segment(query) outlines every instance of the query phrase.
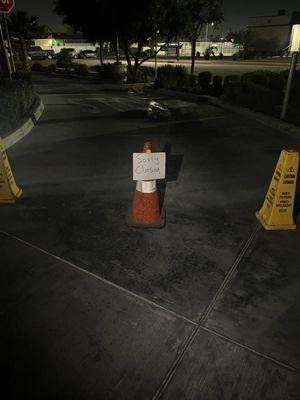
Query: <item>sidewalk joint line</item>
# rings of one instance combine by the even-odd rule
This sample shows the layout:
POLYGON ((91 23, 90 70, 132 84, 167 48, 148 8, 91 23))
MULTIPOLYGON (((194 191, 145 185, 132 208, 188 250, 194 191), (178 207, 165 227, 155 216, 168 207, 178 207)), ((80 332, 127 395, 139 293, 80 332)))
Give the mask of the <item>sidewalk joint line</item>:
POLYGON ((0 233, 23 244, 47 255, 71 267, 76 270, 89 276, 125 293, 130 296, 138 299, 141 301, 153 306, 166 312, 195 326, 197 326, 197 322, 193 321, 187 317, 183 315, 179 314, 174 311, 170 310, 159 304, 138 294, 131 291, 115 283, 104 278, 77 265, 54 254, 20 238, 14 235, 0 229, 0 233))
POLYGON ((201 329, 204 329, 203 325, 210 314, 216 303, 222 294, 238 267, 243 257, 253 241, 256 234, 259 229, 259 225, 260 224, 256 223, 255 227, 244 245, 238 255, 233 264, 226 275, 219 288, 210 302, 206 308, 206 310, 203 314, 198 323, 198 325, 186 341, 183 348, 181 352, 177 357, 166 374, 163 380, 159 386, 152 399, 153 400, 159 400, 161 396, 172 379, 176 371, 188 350, 191 345, 201 329))
POLYGON ((184 343, 182 350, 173 363, 170 368, 167 372, 163 380, 160 384, 153 397, 152 396, 152 400, 158 400, 162 397, 161 396, 169 384, 186 353, 193 342, 196 336, 197 336, 200 329, 200 325, 196 326, 194 330, 187 338, 184 343))
POLYGON ((200 328, 210 334, 218 337, 226 341, 252 353, 264 359, 266 359, 280 366, 293 372, 300 373, 300 369, 275 358, 259 351, 258 351, 251 347, 247 345, 245 345, 217 331, 206 326, 200 326, 200 328))
POLYGON ((260 224, 257 222, 251 234, 239 253, 235 260, 230 269, 227 273, 222 283, 211 301, 207 306, 205 311, 200 319, 199 324, 200 326, 204 326, 204 325, 211 313, 213 309, 225 290, 227 286, 233 277, 237 270, 244 256, 251 245, 257 233, 260 228, 260 224))

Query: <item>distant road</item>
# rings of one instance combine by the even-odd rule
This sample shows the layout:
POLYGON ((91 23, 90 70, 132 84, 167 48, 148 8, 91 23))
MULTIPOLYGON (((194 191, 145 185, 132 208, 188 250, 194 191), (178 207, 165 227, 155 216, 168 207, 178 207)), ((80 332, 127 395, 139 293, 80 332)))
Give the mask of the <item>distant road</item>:
MULTIPOLYGON (((246 62, 224 61, 220 60, 208 61, 201 60, 196 62, 195 69, 195 73, 198 73, 202 71, 210 71, 214 75, 218 75, 225 76, 231 74, 241 74, 258 70, 264 70, 279 71, 284 70, 289 68, 289 64, 283 63, 266 63, 246 62)), ((180 65, 184 66, 188 69, 190 69, 190 60, 181 60, 178 62, 172 60, 171 62, 167 60, 160 60, 159 65, 180 65)), ((145 65, 154 66, 154 62, 146 62, 145 65)))
MULTIPOLYGON (((198 73, 202 71, 211 71, 214 75, 218 75, 225 76, 231 74, 241 74, 258 70, 265 70, 278 71, 285 70, 289 68, 289 62, 285 62, 261 61, 258 62, 254 61, 237 61, 209 60, 197 60, 195 67, 195 73, 198 73)), ((188 69, 190 69, 190 60, 164 60, 160 59, 158 62, 158 66, 165 65, 180 65, 184 66, 188 69)), ((76 62, 84 63, 90 66, 98 64, 98 60, 76 60, 76 62)), ((146 62, 142 65, 154 67, 154 61, 150 61, 146 62)), ((114 60, 106 60, 110 62, 114 62, 114 60)))
MULTIPOLYGON (((267 60, 255 61, 210 60, 196 60, 195 71, 196 74, 202 71, 210 71, 214 75, 218 75, 225 76, 231 74, 242 74, 249 72, 260 70, 269 70, 277 72, 289 69, 289 61, 280 59, 275 61, 267 60)), ((189 70, 190 68, 190 60, 183 59, 178 61, 171 59, 158 59, 158 66, 167 65, 181 65, 185 67, 189 70)), ((73 62, 89 65, 87 66, 90 67, 99 64, 99 60, 95 59, 83 59, 85 60, 78 59, 73 62)), ((154 67, 154 60, 150 60, 142 65, 154 67)), ((37 61, 44 65, 48 65, 56 61, 45 60, 47 61, 37 61)), ((105 62, 115 63, 113 59, 106 59, 105 62)), ((126 64, 125 60, 121 61, 126 64)), ((298 64, 298 68, 300 68, 300 64, 298 64)))

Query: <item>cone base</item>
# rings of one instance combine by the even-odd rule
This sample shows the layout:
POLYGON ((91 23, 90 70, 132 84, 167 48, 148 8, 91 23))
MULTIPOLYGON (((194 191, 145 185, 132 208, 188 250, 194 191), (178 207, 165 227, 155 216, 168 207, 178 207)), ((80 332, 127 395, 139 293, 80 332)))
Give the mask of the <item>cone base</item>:
POLYGON ((256 212, 255 215, 259 222, 260 222, 264 229, 269 230, 292 230, 296 229, 296 224, 284 225, 271 225, 267 224, 260 214, 258 213, 260 212, 256 212))
POLYGON ((13 199, 0 199, 0 204, 14 204, 16 202, 17 198, 13 199))
POLYGON ((0 204, 12 204, 16 202, 21 196, 23 192, 22 189, 19 189, 19 190, 16 195, 14 195, 11 199, 5 198, 7 199, 1 199, 0 197, 0 204))
POLYGON ((162 228, 165 226, 166 222, 166 211, 164 208, 161 210, 161 214, 159 219, 157 221, 150 223, 144 223, 133 220, 132 213, 132 209, 130 208, 127 213, 126 218, 126 224, 129 226, 139 228, 162 228))

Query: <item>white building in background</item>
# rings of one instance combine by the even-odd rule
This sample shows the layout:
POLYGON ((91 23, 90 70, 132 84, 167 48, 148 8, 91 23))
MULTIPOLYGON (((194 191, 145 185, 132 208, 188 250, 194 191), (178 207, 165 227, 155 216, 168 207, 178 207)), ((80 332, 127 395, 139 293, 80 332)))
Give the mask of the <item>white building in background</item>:
MULTIPOLYGON (((225 56, 231 56, 236 53, 240 50, 240 46, 231 42, 216 42, 202 41, 196 43, 196 56, 203 56, 205 52, 208 47, 212 47, 214 52, 215 56, 219 56, 220 52, 225 56)), ((159 50, 158 56, 177 56, 177 49, 179 44, 179 57, 191 57, 191 42, 180 42, 178 43, 170 43, 164 47, 160 52, 159 50)), ((150 47, 148 46, 143 47, 143 51, 149 51, 150 47)), ((157 46, 158 48, 165 43, 158 43, 157 46)))
MULTIPOLYGON (((209 47, 213 47, 214 54, 217 56, 221 53, 225 56, 231 56, 239 51, 239 46, 231 42, 208 42, 202 41, 196 43, 196 54, 199 53, 202 57, 205 52, 205 50, 209 47)), ((190 56, 191 54, 191 43, 189 42, 180 42, 181 47, 179 55, 182 56, 190 56)))
POLYGON ((61 49, 66 48, 71 48, 75 50, 77 54, 78 53, 83 50, 91 50, 95 51, 98 46, 94 44, 88 42, 87 40, 83 39, 60 39, 48 38, 45 38, 41 39, 33 39, 33 41, 35 46, 39 46, 44 50, 53 50, 55 54, 56 53, 59 53, 61 49))
MULTIPOLYGON (((44 50, 52 50, 56 53, 59 53, 62 48, 73 48, 77 54, 78 53, 83 50, 96 50, 98 46, 97 44, 93 44, 84 39, 65 39, 45 38, 43 39, 34 39, 33 41, 35 46, 40 46, 44 50)), ((200 41, 196 43, 196 54, 202 56, 208 47, 213 47, 214 54, 217 56, 221 53, 225 56, 230 56, 239 51, 239 46, 231 42, 222 42, 200 41)), ((164 47, 158 54, 158 56, 175 56, 177 55, 176 51, 178 44, 174 42, 164 47)), ((179 56, 188 57, 191 55, 191 42, 179 42, 179 52, 179 56)), ((142 50, 146 51, 150 49, 150 46, 145 46, 142 50)), ((159 42, 157 45, 158 48, 164 44, 159 42)), ((106 47, 109 48, 108 42, 106 47)))

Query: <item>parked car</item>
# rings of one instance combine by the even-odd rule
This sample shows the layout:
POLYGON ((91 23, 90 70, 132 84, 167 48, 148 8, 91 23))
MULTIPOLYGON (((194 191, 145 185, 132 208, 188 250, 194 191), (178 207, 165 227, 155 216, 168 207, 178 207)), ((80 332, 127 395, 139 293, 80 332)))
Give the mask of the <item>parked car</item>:
POLYGON ((94 59, 98 58, 97 52, 94 50, 83 50, 79 52, 78 57, 78 58, 85 59, 93 58, 94 59))
POLYGON ((78 58, 78 55, 75 49, 73 48, 62 48, 60 51, 60 53, 67 53, 71 55, 73 59, 74 57, 75 59, 78 58))
POLYGON ((44 50, 39 46, 30 46, 28 50, 27 51, 27 55, 29 60, 35 60, 40 59, 38 60, 50 59, 54 58, 54 51, 52 50, 44 50))

